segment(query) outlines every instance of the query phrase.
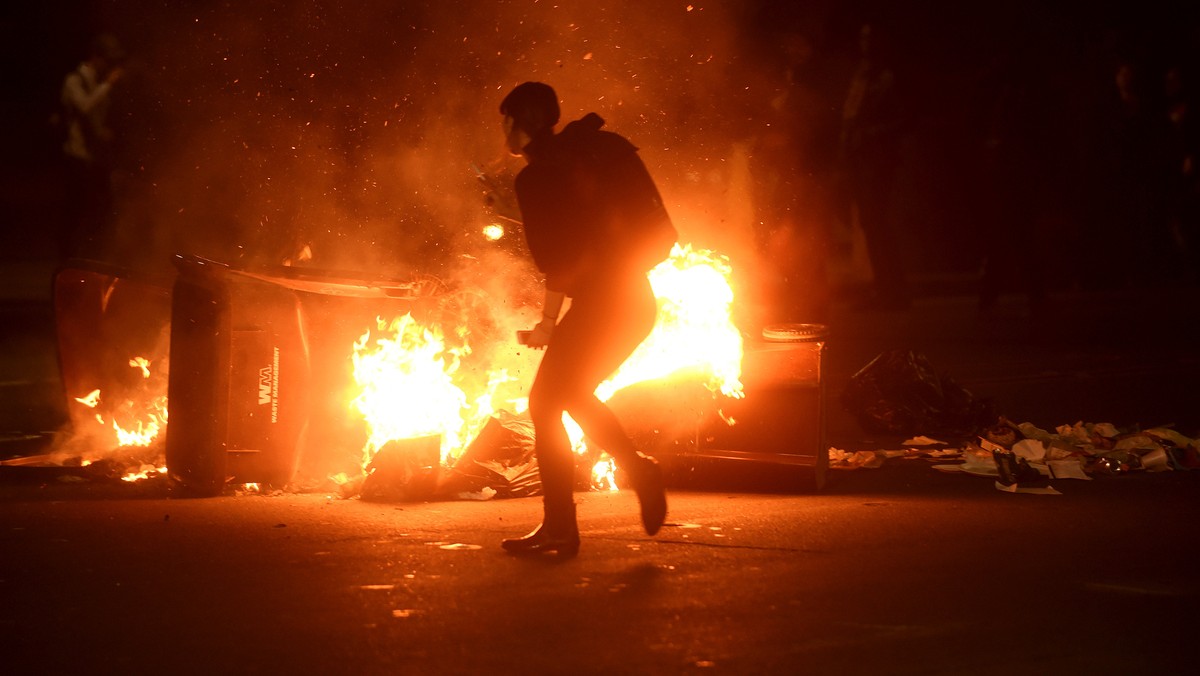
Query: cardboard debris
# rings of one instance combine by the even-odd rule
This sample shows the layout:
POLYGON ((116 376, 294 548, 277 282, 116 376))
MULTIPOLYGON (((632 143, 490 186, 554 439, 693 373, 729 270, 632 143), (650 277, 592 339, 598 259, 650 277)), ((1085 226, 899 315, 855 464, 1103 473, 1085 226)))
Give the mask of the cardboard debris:
POLYGON ((532 423, 528 417, 502 412, 488 420, 484 427, 456 461, 452 469, 449 484, 456 493, 477 493, 488 489, 496 497, 501 498, 529 496, 541 494, 540 476, 534 452, 534 437, 532 423))

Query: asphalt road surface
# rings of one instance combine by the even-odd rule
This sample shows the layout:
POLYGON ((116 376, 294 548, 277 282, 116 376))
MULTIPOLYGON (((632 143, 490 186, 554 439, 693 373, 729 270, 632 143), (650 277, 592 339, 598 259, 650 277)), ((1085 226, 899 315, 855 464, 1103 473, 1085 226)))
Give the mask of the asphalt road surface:
POLYGON ((1181 472, 1056 483, 1062 496, 1016 495, 996 491, 990 478, 939 474, 922 461, 906 461, 879 469, 837 472, 821 495, 706 491, 671 492, 669 525, 654 539, 641 534, 631 494, 584 493, 577 496, 585 543, 578 558, 563 562, 514 558, 499 550, 498 539, 524 532, 540 517, 539 499, 382 504, 317 495, 235 496, 175 501, 123 487, 5 486, 0 519, 1 646, 7 673, 336 673, 340 674, 623 673, 837 674, 1190 673, 1200 588, 1193 565, 1200 553, 1195 477, 1181 472))
MULTIPOLYGON (((4 673, 389 673, 798 673, 831 674, 1192 673, 1200 589, 1194 564, 1200 554, 1197 473, 1181 471, 1053 482, 1061 495, 1015 495, 997 491, 991 478, 936 472, 926 460, 891 460, 882 468, 831 472, 823 492, 812 493, 801 470, 715 468, 703 482, 683 482, 671 493, 669 523, 655 539, 640 533, 632 494, 578 493, 584 545, 578 558, 563 562, 515 559, 499 550, 498 539, 527 531, 539 520, 539 499, 377 503, 320 494, 232 495, 210 499, 173 499, 161 486, 74 482, 8 473, 0 486, 0 659, 4 673)), ((1051 426, 1078 421, 1175 426, 1197 435, 1196 330, 1188 321, 1195 290, 1167 293, 1058 296, 1050 314, 1027 319, 1018 298, 981 317, 968 296, 923 297, 906 313, 862 313, 839 307, 831 318, 826 376, 832 403, 851 374, 882 349, 913 348, 1013 419, 1051 426)), ((20 298, 4 303, 1 413, 9 431, 45 430, 61 422, 61 387, 54 370, 53 319, 43 298, 20 298)), ((887 447, 895 441, 868 434, 846 412, 830 404, 830 444, 847 448, 887 447)), ((5 455, 18 455, 24 436, 5 437, 5 455)))

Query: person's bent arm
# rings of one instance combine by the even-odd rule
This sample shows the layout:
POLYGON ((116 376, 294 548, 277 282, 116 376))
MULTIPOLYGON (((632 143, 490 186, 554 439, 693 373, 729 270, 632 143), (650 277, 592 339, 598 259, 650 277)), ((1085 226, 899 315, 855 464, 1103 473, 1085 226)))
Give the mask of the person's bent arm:
POLYGON ((542 310, 542 317, 531 333, 527 343, 529 347, 540 348, 545 347, 549 342, 565 299, 565 292, 555 291, 547 287, 545 293, 542 310))
POLYGON ((62 96, 64 104, 84 115, 90 114, 91 110, 102 101, 108 98, 112 87, 111 81, 107 80, 99 84, 89 92, 85 90, 82 76, 76 73, 65 80, 62 96))

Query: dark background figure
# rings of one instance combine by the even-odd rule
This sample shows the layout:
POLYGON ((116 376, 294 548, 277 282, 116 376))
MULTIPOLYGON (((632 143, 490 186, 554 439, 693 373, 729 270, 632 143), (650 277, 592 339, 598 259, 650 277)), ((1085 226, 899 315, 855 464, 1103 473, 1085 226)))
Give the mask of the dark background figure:
POLYGON ((1166 152, 1168 134, 1166 118, 1162 115, 1157 88, 1149 85, 1153 79, 1146 76, 1147 68, 1139 59, 1123 56, 1116 59, 1110 71, 1110 91, 1106 108, 1101 111, 1103 137, 1097 140, 1102 176, 1093 197, 1096 207, 1094 240, 1088 244, 1092 260, 1107 263, 1094 269, 1090 285, 1102 288, 1140 286, 1160 280, 1165 270, 1165 256, 1170 247, 1165 208, 1168 180, 1166 152))
POLYGON ((590 438, 614 458, 638 495, 645 531, 653 536, 664 523, 666 504, 661 471, 655 460, 640 453, 611 409, 595 395, 596 388, 626 360, 654 328, 658 306, 646 273, 667 257, 677 237, 655 185, 631 142, 601 128, 605 122, 593 112, 555 132, 560 113, 556 92, 545 83, 527 82, 513 89, 500 105, 509 152, 524 157, 528 164, 516 177, 515 188, 528 248, 537 267, 546 276, 542 319, 522 342, 529 347, 546 349, 530 390, 529 411, 535 431, 535 449, 543 490, 544 522, 527 536, 503 540, 503 548, 517 555, 552 553, 566 558, 577 554, 580 543, 573 496, 575 460, 562 417, 566 411, 590 438), (564 299, 572 302, 560 319, 564 299))
POLYGON ((889 61, 887 41, 877 24, 865 23, 859 29, 859 63, 850 81, 843 104, 840 157, 847 205, 863 231, 872 272, 871 296, 865 301, 868 307, 895 309, 906 308, 909 302, 903 248, 893 207, 893 194, 901 156, 901 147, 905 126, 905 107, 897 77, 889 61))
POLYGON ((122 67, 125 54, 120 42, 111 34, 100 34, 93 39, 87 58, 65 77, 62 85, 57 125, 61 132, 65 185, 63 231, 60 236, 60 255, 64 258, 86 256, 94 253, 113 217, 113 162, 115 140, 108 118, 113 92, 125 73, 122 67))
POLYGON ((1046 191, 1055 189, 1053 166, 1055 141, 1052 137, 1047 104, 1049 100, 1039 64, 1030 57, 1034 50, 1019 46, 998 55, 981 79, 983 99, 982 137, 980 141, 981 202, 978 217, 983 227, 979 305, 982 310, 991 309, 1004 291, 1014 288, 1027 292, 1031 314, 1041 314, 1045 301, 1044 243, 1039 236, 1039 218, 1044 215, 1048 197, 1046 191))
POLYGON ((1169 126, 1168 148, 1166 157, 1168 173, 1167 217, 1179 279, 1191 283, 1200 280, 1200 165, 1200 125, 1198 121, 1192 72, 1176 61, 1170 65, 1164 75, 1165 111, 1169 126))
POLYGON ((753 140, 751 167, 753 189, 755 246, 763 263, 761 288, 768 311, 763 322, 826 322, 831 292, 827 266, 831 247, 829 181, 832 159, 836 152, 837 120, 828 104, 828 84, 822 80, 827 64, 820 63, 814 42, 808 35, 794 32, 778 36, 777 51, 763 56, 773 78, 764 89, 770 97, 756 102, 752 115, 760 131, 753 140))

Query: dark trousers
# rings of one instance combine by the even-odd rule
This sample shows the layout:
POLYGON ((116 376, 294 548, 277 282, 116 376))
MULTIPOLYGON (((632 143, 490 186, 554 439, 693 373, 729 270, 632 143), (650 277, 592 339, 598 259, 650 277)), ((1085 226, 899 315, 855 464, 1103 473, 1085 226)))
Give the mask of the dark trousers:
POLYGON ((889 158, 862 160, 850 169, 850 199, 858 208, 859 223, 864 234, 868 257, 872 268, 874 291, 882 298, 901 298, 907 295, 907 284, 901 239, 892 210, 892 195, 899 161, 889 158))
POLYGON ((657 312, 655 299, 645 276, 598 291, 579 294, 555 329, 532 385, 528 408, 535 428, 535 447, 547 510, 573 502, 574 457, 562 417, 564 410, 578 423, 590 440, 596 442, 620 464, 633 458, 637 450, 613 412, 593 394, 598 385, 616 371, 652 330, 657 312))
POLYGON ((65 211, 59 239, 60 257, 67 258, 94 255, 111 219, 113 210, 112 180, 109 168, 100 164, 73 158, 64 158, 65 200, 65 211))

